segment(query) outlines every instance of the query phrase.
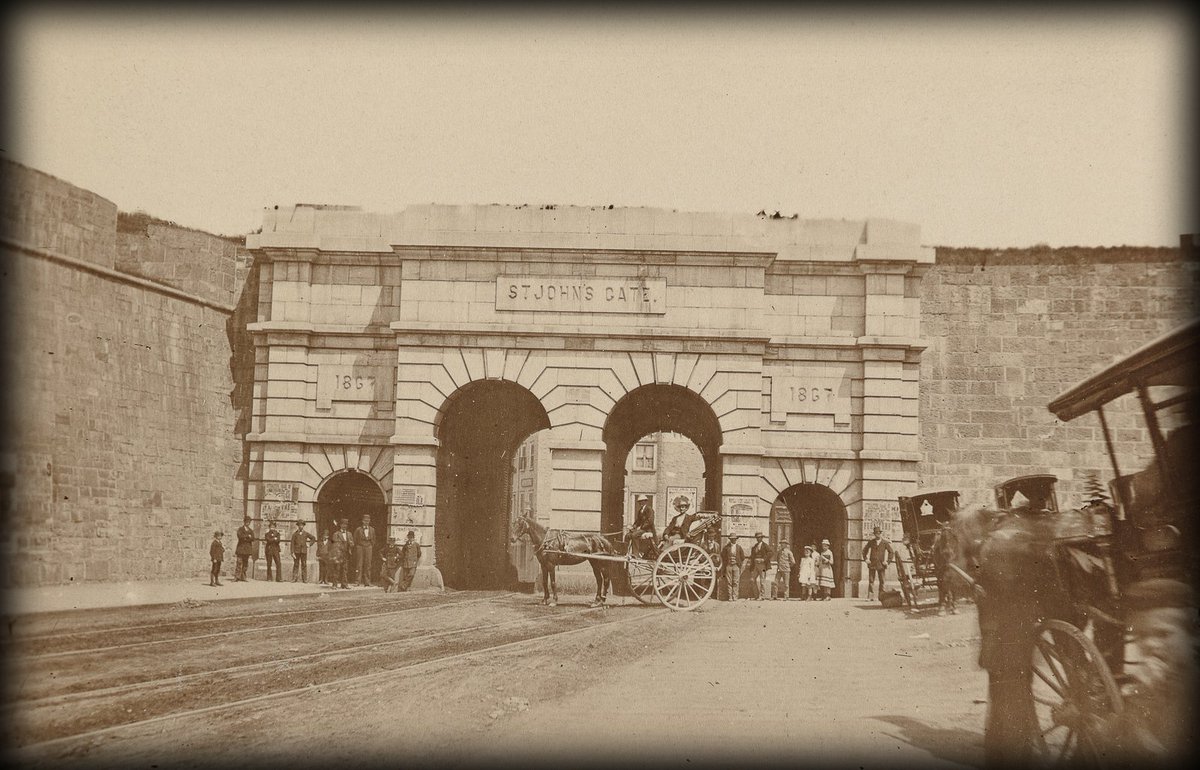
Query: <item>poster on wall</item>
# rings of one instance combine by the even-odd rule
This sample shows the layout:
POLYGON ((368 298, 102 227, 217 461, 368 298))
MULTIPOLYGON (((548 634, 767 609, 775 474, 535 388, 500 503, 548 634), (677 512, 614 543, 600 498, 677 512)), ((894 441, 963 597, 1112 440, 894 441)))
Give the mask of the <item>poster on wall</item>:
POLYGON ((752 537, 756 531, 763 528, 762 523, 756 514, 756 508, 757 498, 750 496, 724 496, 723 501, 723 535, 735 534, 746 537, 752 537))
POLYGON ((892 541, 899 541, 902 536, 902 527, 899 520, 900 516, 898 501, 864 501, 863 506, 863 523, 862 536, 864 540, 871 539, 874 527, 879 526, 883 536, 892 541))
POLYGON ((689 512, 694 512, 698 509, 697 498, 697 487, 673 487, 669 486, 666 490, 666 497, 669 510, 666 512, 669 519, 677 514, 679 510, 678 506, 681 501, 686 501, 688 507, 685 509, 689 512))

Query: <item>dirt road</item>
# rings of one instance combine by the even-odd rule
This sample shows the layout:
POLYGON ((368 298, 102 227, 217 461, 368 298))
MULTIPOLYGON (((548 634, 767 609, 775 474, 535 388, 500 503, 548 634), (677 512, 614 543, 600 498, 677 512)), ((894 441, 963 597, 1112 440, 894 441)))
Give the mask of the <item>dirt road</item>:
MULTIPOLYGON (((255 605, 240 608, 238 617, 223 617, 212 607, 196 608, 196 623, 90 640, 107 651, 89 654, 83 641, 42 640, 25 652, 32 675, 22 681, 27 705, 16 704, 18 758, 25 766, 76 761, 85 765, 225 767, 239 762, 338 766, 411 764, 420 757, 445 765, 514 766, 515 761, 695 766, 716 761, 814 766, 980 765, 986 680, 975 664, 977 629, 970 605, 960 615, 913 617, 863 601, 708 603, 696 613, 675 613, 634 604, 589 611, 581 602, 547 609, 523 593, 481 596, 447 593, 444 597, 410 596, 391 604, 325 602, 336 624, 307 609, 284 618, 273 601, 258 605, 261 628, 254 628, 255 605), (180 671, 184 683, 142 682, 180 671), (109 688, 89 702, 88 686, 109 688), (116 708, 129 709, 127 717, 102 716, 116 708), (54 701, 59 697, 85 699, 75 706, 54 701)), ((118 629, 121 620, 91 617, 89 626, 118 629)))

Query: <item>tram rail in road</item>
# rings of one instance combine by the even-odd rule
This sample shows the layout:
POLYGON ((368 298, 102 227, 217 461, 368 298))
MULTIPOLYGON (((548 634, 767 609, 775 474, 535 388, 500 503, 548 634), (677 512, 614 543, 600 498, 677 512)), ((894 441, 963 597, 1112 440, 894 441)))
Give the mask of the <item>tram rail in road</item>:
POLYGON ((491 601, 498 606, 522 608, 544 613, 531 617, 518 617, 497 622, 445 628, 353 646, 315 652, 108 687, 11 702, 14 748, 24 762, 65 757, 64 750, 77 757, 79 748, 96 739, 164 721, 216 713, 265 700, 290 697, 368 682, 372 685, 436 665, 602 628, 610 625, 630 623, 661 614, 665 609, 629 604, 629 610, 589 608, 549 612, 527 601, 519 603, 492 598, 441 605, 448 609, 491 601), (355 672, 344 676, 322 677, 337 662, 339 672, 351 666, 355 672), (259 691, 269 691, 249 698, 228 698, 237 691, 259 691), (286 686, 298 680, 308 680, 301 686, 286 686), (193 707, 182 710, 175 708, 183 702, 193 707))

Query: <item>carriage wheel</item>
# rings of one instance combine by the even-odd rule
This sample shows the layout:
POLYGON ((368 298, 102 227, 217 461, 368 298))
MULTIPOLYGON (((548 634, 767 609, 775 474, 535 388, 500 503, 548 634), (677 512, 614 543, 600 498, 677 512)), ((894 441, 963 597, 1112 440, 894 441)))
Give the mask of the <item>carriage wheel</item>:
POLYGON ((673 545, 660 554, 653 568, 654 593, 670 610, 691 611, 705 602, 713 594, 717 580, 716 570, 711 557, 705 549, 690 543, 683 542, 673 545))
POLYGON ((1098 648, 1084 633, 1071 624, 1056 620, 1045 621, 1035 642, 1032 689, 1039 732, 1035 747, 1047 763, 1077 763, 1099 764, 1104 756, 1111 717, 1122 713, 1123 703, 1119 688, 1098 648))
POLYGON ((649 604, 657 601, 654 591, 654 562, 632 558, 627 561, 627 576, 629 592, 640 602, 649 604))

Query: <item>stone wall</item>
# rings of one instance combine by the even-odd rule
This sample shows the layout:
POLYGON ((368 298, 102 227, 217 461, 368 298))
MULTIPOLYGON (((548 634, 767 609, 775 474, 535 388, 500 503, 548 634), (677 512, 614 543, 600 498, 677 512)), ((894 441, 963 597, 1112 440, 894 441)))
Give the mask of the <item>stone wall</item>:
MULTIPOLYGON (((1085 473, 1095 471, 1106 482, 1112 475, 1098 420, 1091 414, 1061 425, 1046 407, 1049 402, 1072 385, 1196 314, 1197 262, 1184 259, 1178 250, 1123 247, 1111 249, 1041 249, 996 251, 938 248, 937 261, 922 280, 922 335, 929 345, 921 357, 920 422, 921 443, 920 486, 923 490, 958 489, 967 501, 989 501, 993 484, 1014 476, 1042 472, 1058 474, 1060 506, 1079 505, 1085 473)), ((1133 403, 1124 403, 1110 418, 1125 473, 1145 464, 1147 447, 1133 403)))
MULTIPOLYGON (((117 233, 115 206, 54 178, 8 163, 6 188, 19 204, 36 206, 6 220, 3 262, 16 301, 7 308, 4 360, 12 411, 5 450, 15 469, 16 482, 2 541, 5 585, 24 586, 206 575, 208 544, 214 529, 230 530, 242 512, 243 483, 237 476, 243 449, 235 425, 228 323, 236 291, 231 280, 205 289, 206 296, 196 297, 108 268, 115 263, 127 268, 131 246, 171 254, 180 265, 206 255, 232 277, 237 246, 211 236, 159 226, 146 235, 117 233), (206 243, 192 252, 177 245, 206 243)), ((188 288, 199 288, 175 275, 162 277, 188 288)))

